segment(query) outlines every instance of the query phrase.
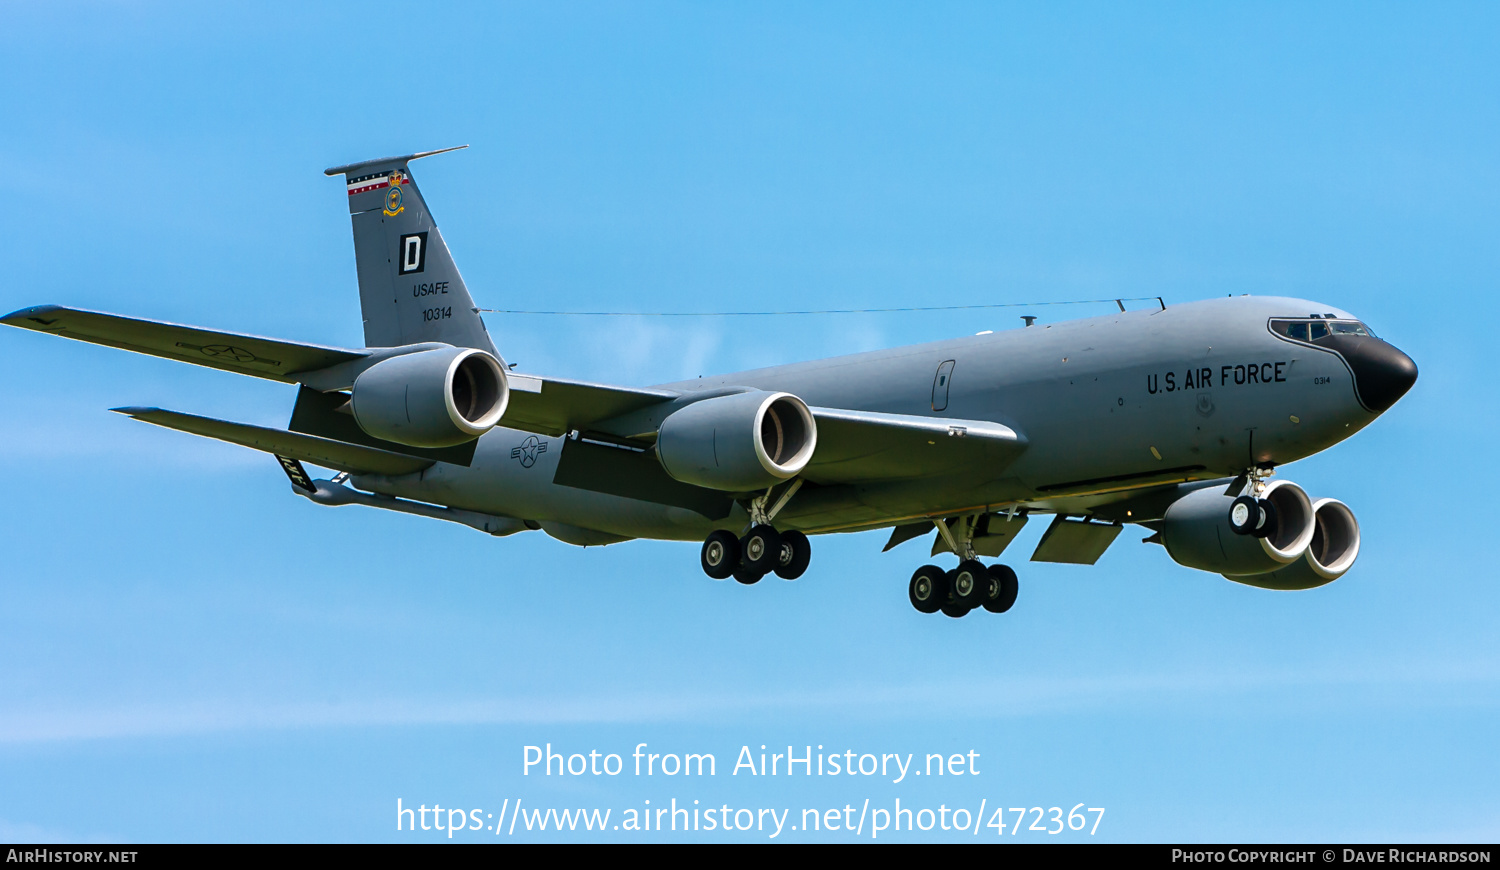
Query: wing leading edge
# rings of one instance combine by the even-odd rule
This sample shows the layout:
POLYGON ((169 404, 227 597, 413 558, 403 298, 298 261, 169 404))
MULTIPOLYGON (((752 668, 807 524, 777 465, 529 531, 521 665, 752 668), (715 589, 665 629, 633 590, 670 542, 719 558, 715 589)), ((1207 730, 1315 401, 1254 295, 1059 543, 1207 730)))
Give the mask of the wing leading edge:
MULTIPOLYGON (((296 342, 53 305, 24 308, 0 318, 1 324, 285 383, 303 383, 322 392, 348 389, 360 372, 390 356, 440 347, 437 343, 359 350, 296 342)), ((617 386, 520 374, 510 375, 512 398, 501 426, 553 436, 678 398, 678 392, 617 386)))
POLYGON ((818 446, 802 476, 815 483, 859 483, 933 477, 960 472, 999 473, 1026 448, 1026 438, 1011 427, 993 422, 812 407, 818 433, 818 446))
POLYGON ((24 308, 0 318, 0 323, 87 342, 288 383, 298 382, 298 374, 364 359, 368 352, 266 338, 59 306, 49 305, 24 308))

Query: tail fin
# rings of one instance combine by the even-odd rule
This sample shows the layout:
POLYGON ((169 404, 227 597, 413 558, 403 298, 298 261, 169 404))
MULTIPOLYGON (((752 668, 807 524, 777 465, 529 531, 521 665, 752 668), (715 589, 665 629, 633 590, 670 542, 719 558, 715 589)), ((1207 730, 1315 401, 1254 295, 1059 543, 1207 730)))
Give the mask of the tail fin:
POLYGON ((366 347, 391 347, 430 341, 483 350, 499 356, 433 219, 407 167, 410 160, 457 149, 451 148, 340 166, 325 170, 325 176, 344 175, 347 183, 366 347))

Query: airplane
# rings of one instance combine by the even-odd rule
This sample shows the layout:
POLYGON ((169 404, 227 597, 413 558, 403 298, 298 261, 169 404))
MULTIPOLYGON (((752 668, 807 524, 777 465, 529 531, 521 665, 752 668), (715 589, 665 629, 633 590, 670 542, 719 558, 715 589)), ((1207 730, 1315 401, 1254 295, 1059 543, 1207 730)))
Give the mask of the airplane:
POLYGON ((494 344, 408 166, 450 148, 329 168, 346 185, 366 346, 358 349, 306 344, 50 305, 22 309, 0 319, 9 325, 299 386, 287 428, 260 427, 146 406, 112 409, 141 421, 252 448, 275 456, 297 493, 320 505, 362 505, 460 523, 499 537, 537 529, 567 544, 595 547, 641 538, 701 542, 700 565, 709 578, 752 584, 771 574, 793 581, 808 569, 813 535, 891 529, 885 550, 931 534, 930 559, 948 553, 958 566, 921 565, 908 580, 908 601, 920 613, 1006 612, 1019 594, 1018 574, 998 559, 1033 515, 1051 517, 1031 560, 1092 565, 1132 523, 1179 564, 1267 590, 1309 589, 1343 577, 1359 553, 1359 524, 1346 504, 1272 477, 1278 467, 1329 448, 1373 422, 1416 383, 1416 363, 1346 310, 1300 299, 1248 295, 1114 312, 1105 316, 1021 328, 645 387, 593 383, 513 370, 494 344), (312 479, 302 463, 335 470, 330 479, 312 479))

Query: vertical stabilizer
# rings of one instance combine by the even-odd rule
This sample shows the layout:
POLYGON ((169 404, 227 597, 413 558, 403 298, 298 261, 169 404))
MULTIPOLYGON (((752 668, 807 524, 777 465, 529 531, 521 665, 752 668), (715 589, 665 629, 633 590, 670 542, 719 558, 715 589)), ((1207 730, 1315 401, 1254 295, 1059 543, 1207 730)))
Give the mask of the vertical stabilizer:
POLYGON ((391 347, 430 341, 480 349, 498 356, 459 272, 407 165, 414 159, 455 149, 451 148, 325 169, 326 176, 344 175, 352 224, 366 347, 391 347))

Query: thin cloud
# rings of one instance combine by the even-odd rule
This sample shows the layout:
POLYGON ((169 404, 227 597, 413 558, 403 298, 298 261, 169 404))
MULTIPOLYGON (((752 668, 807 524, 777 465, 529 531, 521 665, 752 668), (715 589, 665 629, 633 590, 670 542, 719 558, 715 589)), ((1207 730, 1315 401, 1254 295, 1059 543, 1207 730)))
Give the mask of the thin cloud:
POLYGON ((713 722, 779 712, 856 714, 869 719, 899 719, 917 712, 965 717, 1005 718, 1102 708, 1131 708, 1212 698, 1217 706, 1229 698, 1292 688, 1386 689, 1406 704, 1423 691, 1456 690, 1452 703, 1496 704, 1500 669, 1488 664, 1472 664, 1461 670, 1411 665, 1404 669, 1337 670, 1230 674, 1188 673, 1061 678, 1047 677, 920 685, 851 685, 837 689, 754 694, 627 695, 570 699, 517 697, 493 699, 388 699, 345 702, 267 703, 247 699, 225 699, 89 710, 15 711, 0 716, 0 745, 198 735, 229 732, 436 725, 592 724, 713 722))

